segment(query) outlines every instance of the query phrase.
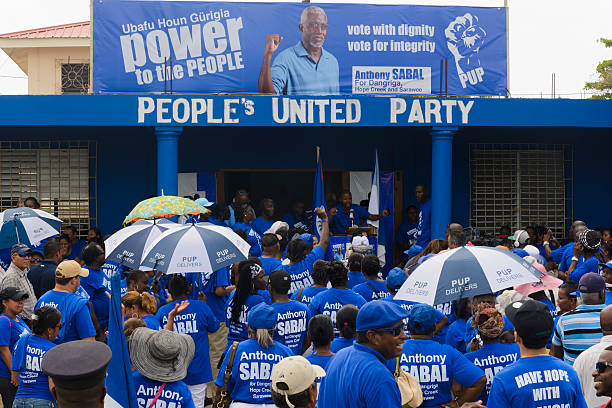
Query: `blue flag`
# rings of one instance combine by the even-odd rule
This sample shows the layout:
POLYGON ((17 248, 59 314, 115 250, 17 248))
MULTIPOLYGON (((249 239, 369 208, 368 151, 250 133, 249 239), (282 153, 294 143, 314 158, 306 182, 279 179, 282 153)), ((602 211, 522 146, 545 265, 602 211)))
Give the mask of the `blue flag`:
MULTIPOLYGON (((368 210, 369 213, 374 214, 381 214, 383 210, 382 205, 380 182, 380 177, 378 155, 378 151, 375 149, 374 168, 372 176, 372 184, 368 210)), ((386 252, 385 244, 386 246, 386 235, 384 229, 384 224, 383 220, 372 221, 368 220, 367 222, 377 228, 378 235, 377 240, 377 255, 381 262, 381 266, 385 265, 386 258, 385 254, 386 252)))
POLYGON ((105 382, 107 393, 105 400, 105 408, 138 408, 135 389, 132 376, 130 360, 125 336, 123 328, 121 305, 120 282, 120 272, 115 272, 111 278, 111 296, 108 329, 108 345, 112 352, 112 358, 107 369, 107 376, 105 382))
POLYGON ((324 186, 323 175, 322 163, 320 155, 320 151, 319 147, 316 148, 317 154, 317 167, 315 173, 313 200, 312 209, 313 207, 313 233, 320 239, 322 228, 322 222, 320 218, 314 213, 314 209, 319 208, 326 210, 326 206, 324 186))

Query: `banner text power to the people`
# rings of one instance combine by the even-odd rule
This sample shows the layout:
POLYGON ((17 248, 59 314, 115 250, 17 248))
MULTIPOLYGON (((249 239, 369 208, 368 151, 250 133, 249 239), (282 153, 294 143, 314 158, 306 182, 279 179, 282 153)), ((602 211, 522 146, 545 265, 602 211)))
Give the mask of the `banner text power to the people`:
POLYGON ((191 77, 236 70, 244 68, 239 32, 243 28, 242 17, 230 18, 230 13, 226 10, 221 9, 217 12, 199 13, 192 13, 187 17, 183 16, 171 19, 159 18, 155 21, 145 21, 140 24, 122 24, 122 30, 125 35, 120 36, 120 41, 125 73, 135 73, 137 85, 151 84, 155 80, 159 82, 169 81, 170 78, 179 80, 186 76, 191 77), (185 65, 167 63, 172 58, 176 61, 185 61, 185 65), (156 64, 154 69, 142 68, 149 62, 156 64))
MULTIPOLYGON (((201 125, 244 124, 327 125, 373 123, 373 118, 380 119, 378 113, 368 118, 367 111, 362 105, 362 100, 357 98, 303 98, 299 99, 284 97, 265 98, 266 103, 257 109, 255 100, 243 97, 221 98, 210 97, 204 98, 138 97, 137 115, 139 124, 172 125, 201 125)), ((386 120, 380 124, 390 124, 455 125, 469 123, 469 116, 474 104, 474 100, 449 99, 419 99, 389 98, 384 107, 388 112, 386 120)))

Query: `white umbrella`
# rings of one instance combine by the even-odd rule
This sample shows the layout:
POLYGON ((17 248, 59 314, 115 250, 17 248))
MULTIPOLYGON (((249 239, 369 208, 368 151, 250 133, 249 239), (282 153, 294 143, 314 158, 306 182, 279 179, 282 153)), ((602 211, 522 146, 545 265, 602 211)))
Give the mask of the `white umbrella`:
POLYGON ((20 207, 6 210, 0 213, 0 248, 9 248, 15 244, 22 243, 29 246, 39 242, 44 239, 54 236, 58 234, 62 223, 60 219, 42 210, 25 207, 20 207))
POLYGON ((528 262, 508 251, 496 248, 477 246, 467 246, 446 251, 427 260, 417 267, 406 280, 396 295, 394 299, 413 301, 433 305, 442 304, 450 301, 494 292, 526 283, 538 282, 542 274, 528 262))

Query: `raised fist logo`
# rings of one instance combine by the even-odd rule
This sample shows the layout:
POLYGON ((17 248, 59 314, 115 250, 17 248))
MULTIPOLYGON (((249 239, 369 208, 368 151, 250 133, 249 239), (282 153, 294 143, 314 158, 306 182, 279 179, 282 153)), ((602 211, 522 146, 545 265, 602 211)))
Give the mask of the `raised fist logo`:
POLYGON ((466 88, 468 80, 472 86, 483 80, 484 71, 480 64, 479 53, 480 47, 484 44, 484 40, 486 36, 486 31, 478 24, 478 18, 467 12, 465 15, 457 17, 451 22, 445 30, 445 35, 447 39, 447 46, 453 55, 455 59, 458 74, 463 87, 466 88))

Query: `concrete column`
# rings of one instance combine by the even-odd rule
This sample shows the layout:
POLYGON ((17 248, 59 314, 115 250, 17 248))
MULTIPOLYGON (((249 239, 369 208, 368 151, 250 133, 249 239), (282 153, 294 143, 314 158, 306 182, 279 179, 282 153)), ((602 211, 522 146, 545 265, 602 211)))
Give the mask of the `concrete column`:
POLYGON ((431 131, 432 143, 432 176, 431 197, 432 203, 431 226, 431 239, 445 238, 445 232, 447 227, 451 220, 452 196, 451 198, 452 184, 452 149, 453 137, 458 128, 455 127, 433 127, 431 131))
POLYGON ((160 196, 163 190, 164 195, 178 195, 178 143, 179 137, 182 132, 182 127, 155 127, 155 133, 157 140, 157 192, 160 196))

